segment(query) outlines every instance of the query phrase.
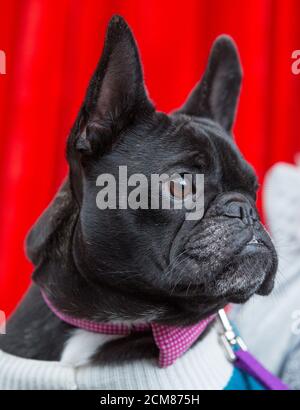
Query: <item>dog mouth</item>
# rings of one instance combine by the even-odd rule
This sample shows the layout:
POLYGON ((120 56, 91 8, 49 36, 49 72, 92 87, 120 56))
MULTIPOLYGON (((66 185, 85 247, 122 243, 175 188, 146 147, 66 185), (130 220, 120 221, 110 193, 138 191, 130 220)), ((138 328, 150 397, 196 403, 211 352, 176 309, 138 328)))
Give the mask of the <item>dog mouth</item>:
POLYGON ((252 239, 247 242, 242 249, 240 253, 240 254, 253 253, 257 252, 257 251, 266 247, 268 246, 260 239, 259 239, 254 233, 252 239))
POLYGON ((194 298, 205 299, 213 301, 223 301, 224 305, 231 303, 244 303, 255 294, 263 295, 267 295, 273 290, 275 274, 277 269, 277 258, 272 243, 268 243, 267 238, 263 238, 253 232, 248 238, 241 241, 233 250, 229 248, 223 248, 222 255, 229 254, 220 265, 218 271, 208 270, 209 265, 216 266, 214 259, 217 259, 217 255, 212 254, 203 258, 199 247, 199 256, 194 252, 187 257, 182 263, 184 267, 181 272, 184 278, 183 272, 191 272, 188 276, 188 280, 182 279, 178 279, 171 290, 172 294, 186 298, 194 298), (211 259, 211 264, 206 262, 211 259))

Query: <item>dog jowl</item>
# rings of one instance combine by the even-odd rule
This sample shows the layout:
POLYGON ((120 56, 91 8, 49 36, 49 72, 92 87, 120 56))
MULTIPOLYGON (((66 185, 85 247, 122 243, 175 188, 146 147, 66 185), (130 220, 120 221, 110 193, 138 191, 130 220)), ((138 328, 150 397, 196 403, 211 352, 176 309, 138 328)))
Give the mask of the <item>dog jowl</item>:
MULTIPOLYGON (((133 35, 122 18, 114 17, 109 24, 102 56, 89 85, 86 96, 67 143, 67 157, 70 167, 69 177, 52 203, 33 228, 27 240, 28 255, 36 266, 33 277, 35 282, 47 295, 58 309, 75 317, 98 321, 142 321, 181 325, 194 323, 232 302, 244 302, 255 293, 265 295, 272 290, 277 264, 276 252, 269 237, 260 221, 255 204, 258 185, 255 173, 240 153, 232 135, 232 130, 241 82, 241 69, 236 47, 228 36, 219 37, 212 48, 205 73, 181 108, 169 115, 157 111, 149 98, 145 87, 139 55, 133 35), (143 174, 150 180, 152 174, 185 175, 204 174, 204 216, 196 220, 186 219, 186 209, 99 209, 96 204, 98 189, 96 182, 99 175, 110 174, 116 177, 120 166, 126 166, 129 174, 143 174)), ((177 199, 173 188, 163 193, 170 196, 171 201, 177 199)), ((189 192, 193 195, 192 185, 189 192)))

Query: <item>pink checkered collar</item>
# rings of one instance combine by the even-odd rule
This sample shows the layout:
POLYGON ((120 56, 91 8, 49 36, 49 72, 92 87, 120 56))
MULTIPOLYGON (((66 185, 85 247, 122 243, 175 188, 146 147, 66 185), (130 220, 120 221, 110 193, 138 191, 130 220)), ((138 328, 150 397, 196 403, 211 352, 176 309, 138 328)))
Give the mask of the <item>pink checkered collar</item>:
POLYGON ((114 335, 126 336, 133 332, 139 332, 151 329, 152 331, 154 340, 159 350, 159 366, 163 368, 170 366, 189 349, 192 345, 199 337, 210 323, 214 320, 215 316, 214 314, 205 319, 194 325, 182 327, 163 325, 155 323, 126 325, 121 323, 115 323, 95 322, 83 319, 77 319, 61 312, 54 306, 44 292, 42 294, 45 302, 52 312, 61 320, 75 327, 83 329, 90 332, 114 335))

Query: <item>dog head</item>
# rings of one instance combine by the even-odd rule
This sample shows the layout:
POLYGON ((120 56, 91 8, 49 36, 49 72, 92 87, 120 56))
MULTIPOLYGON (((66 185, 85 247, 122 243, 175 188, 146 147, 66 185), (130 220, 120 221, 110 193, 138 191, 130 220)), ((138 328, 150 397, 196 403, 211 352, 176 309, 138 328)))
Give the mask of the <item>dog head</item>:
MULTIPOLYGON (((68 313, 97 320, 154 320, 158 322, 179 324, 192 323, 216 311, 230 302, 244 302, 255 293, 267 294, 272 290, 277 264, 276 252, 269 237, 260 221, 255 203, 258 186, 256 175, 251 166, 244 160, 235 143, 231 133, 241 82, 241 70, 237 51, 231 39, 225 36, 218 38, 213 46, 202 81, 197 85, 181 109, 169 115, 156 111, 146 92, 137 46, 130 30, 122 18, 114 17, 109 26, 101 59, 88 88, 87 94, 67 143, 67 156, 70 167, 69 179, 56 199, 33 229, 28 239, 28 254, 37 266, 34 279, 55 299, 55 303, 68 313), (126 166, 128 175, 143 174, 149 181, 154 174, 178 175, 167 184, 162 183, 158 195, 168 196, 173 205, 179 195, 182 202, 188 201, 195 195, 193 181, 187 188, 187 193, 182 194, 183 174, 204 174, 204 197, 202 218, 194 220, 186 218, 187 209, 142 209, 99 209, 95 203, 99 189, 96 183, 99 175, 109 174, 118 179, 119 166, 126 166)), ((152 193, 148 185, 147 194, 150 198, 152 193)))

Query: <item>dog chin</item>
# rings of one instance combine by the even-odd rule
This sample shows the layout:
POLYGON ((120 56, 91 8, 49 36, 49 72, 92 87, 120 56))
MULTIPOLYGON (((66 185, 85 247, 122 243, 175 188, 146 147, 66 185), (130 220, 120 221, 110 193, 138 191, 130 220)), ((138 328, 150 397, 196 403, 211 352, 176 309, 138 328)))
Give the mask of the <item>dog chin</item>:
POLYGON ((254 294, 267 295, 272 291, 274 284, 275 269, 274 268, 275 264, 272 259, 272 257, 266 249, 263 249, 254 253, 252 249, 250 252, 244 251, 239 255, 235 259, 224 271, 220 277, 211 288, 211 295, 218 297, 222 296, 229 303, 246 303, 254 294))
POLYGON ((277 260, 276 255, 264 243, 248 243, 237 255, 233 255, 229 263, 227 263, 219 273, 215 274, 211 272, 204 273, 201 264, 197 264, 194 258, 186 263, 186 270, 193 269, 195 273, 193 276, 199 279, 188 283, 182 283, 172 287, 172 294, 189 299, 199 298, 199 302, 205 300, 214 303, 225 305, 229 303, 246 303, 254 294, 267 295, 272 291, 274 284, 274 280, 277 267, 277 260))

